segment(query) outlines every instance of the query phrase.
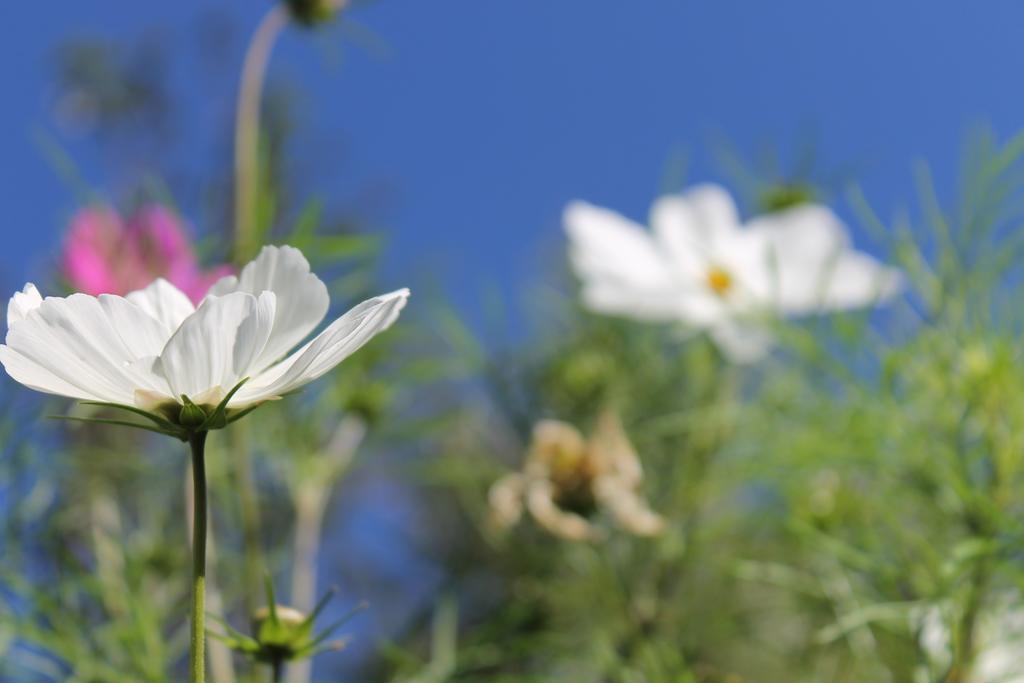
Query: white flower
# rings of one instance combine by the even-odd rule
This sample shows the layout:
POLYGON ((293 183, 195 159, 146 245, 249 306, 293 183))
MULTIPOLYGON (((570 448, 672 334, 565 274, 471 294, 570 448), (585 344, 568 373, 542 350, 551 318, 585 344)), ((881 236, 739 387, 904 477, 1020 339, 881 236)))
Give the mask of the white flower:
MULTIPOLYGON (((1019 606, 1021 597, 1015 593, 1005 593, 993 601, 992 607, 984 611, 975 627, 975 654, 970 673, 972 683, 1024 683, 1024 611, 1019 606)), ((952 664, 953 643, 948 625, 951 614, 951 604, 941 603, 932 605, 911 616, 919 629, 919 643, 935 673, 947 671, 952 664)))
POLYGON ((614 212, 579 201, 571 203, 565 211, 565 226, 570 239, 570 260, 582 283, 584 304, 594 311, 653 321, 676 321, 707 331, 728 356, 738 362, 756 360, 766 352, 770 342, 764 323, 764 315, 797 316, 866 306, 893 296, 900 288, 899 272, 852 248, 846 228, 828 208, 818 205, 804 205, 756 218, 743 225, 730 195, 720 186, 704 184, 680 194, 662 197, 651 207, 651 232, 614 212))
POLYGON ((198 406, 216 406, 244 379, 249 378, 226 403, 226 408, 241 409, 280 397, 320 377, 395 321, 410 292, 404 289, 367 300, 334 321, 325 330, 290 355, 285 355, 316 328, 330 307, 326 285, 312 273, 303 253, 292 247, 267 247, 236 276, 219 279, 196 309, 182 292, 163 279, 126 296, 74 294, 65 298, 43 297, 31 283, 9 300, 6 344, 0 347, 0 361, 12 378, 37 391, 83 400, 110 403, 169 414, 188 399, 198 406))

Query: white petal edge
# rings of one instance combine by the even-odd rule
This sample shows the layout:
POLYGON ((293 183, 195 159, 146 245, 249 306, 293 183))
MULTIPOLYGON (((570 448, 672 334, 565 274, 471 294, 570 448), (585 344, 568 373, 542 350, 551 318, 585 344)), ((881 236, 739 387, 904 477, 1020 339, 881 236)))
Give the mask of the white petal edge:
POLYGON ((360 348, 372 338, 392 325, 407 302, 410 290, 402 289, 364 301, 337 319, 315 338, 284 360, 270 368, 244 385, 232 399, 229 406, 236 408, 280 397, 320 377, 360 348))
POLYGON ((213 285, 208 296, 221 296, 233 292, 246 292, 256 297, 266 290, 276 294, 277 310, 271 335, 260 355, 251 363, 254 371, 262 370, 281 358, 312 332, 323 319, 329 307, 329 296, 326 285, 311 271, 310 264, 300 250, 290 246, 263 246, 257 257, 243 268, 239 276, 226 276, 213 285))
POLYGON ((170 335, 165 324, 153 316, 142 307, 128 299, 116 295, 102 294, 97 298, 111 325, 135 359, 158 356, 168 340, 170 335))
POLYGON ((127 294, 124 298, 133 303, 162 324, 166 332, 166 341, 196 309, 189 298, 179 289, 163 278, 159 278, 145 288, 127 294))
POLYGON ((820 205, 806 205, 754 220, 748 233, 766 238, 773 266, 771 292, 771 302, 779 312, 789 315, 802 315, 869 306, 891 298, 902 289, 902 275, 898 270, 886 266, 866 253, 853 250, 846 225, 827 207, 820 205))
POLYGON ((812 296, 796 297, 792 294, 779 302, 779 311, 791 315, 798 315, 848 310, 867 307, 887 302, 897 295, 903 288, 903 275, 899 270, 886 266, 865 253, 850 251, 839 256, 819 272, 812 296))
POLYGON ((772 346, 772 338, 767 331, 753 324, 732 320, 728 320, 709 329, 709 335, 719 349, 730 362, 739 365, 745 365, 758 362, 767 356, 772 346))
POLYGON ((727 254, 720 254, 722 244, 740 232, 741 222, 733 199, 725 189, 715 184, 706 183, 691 187, 680 194, 663 196, 655 201, 650 211, 650 222, 657 242, 680 270, 687 275, 696 275, 709 263, 715 262, 727 254))
POLYGON ((681 316, 680 297, 679 293, 668 290, 657 292, 639 290, 612 283, 598 283, 586 283, 581 292, 581 297, 584 307, 596 313, 624 316, 636 320, 656 322, 676 320, 681 316))
MULTIPOLYGON (((110 402, 132 404, 136 389, 160 389, 160 383, 147 371, 141 371, 133 365, 137 358, 126 345, 98 299, 84 294, 74 294, 66 298, 48 297, 9 330, 6 339, 8 347, 67 384, 72 385, 91 397, 110 402)), ((70 396, 77 398, 79 393, 70 396)))
POLYGON ((69 382, 38 363, 6 345, 0 345, 0 362, 10 377, 28 388, 45 393, 81 400, 89 400, 102 401, 104 397, 69 382))
POLYGON ((21 291, 14 294, 9 301, 7 309, 7 324, 9 328, 23 320, 28 313, 36 308, 42 303, 43 299, 35 285, 32 283, 27 283, 21 291))
POLYGON ((650 233, 641 226, 615 212, 581 201, 573 201, 564 210, 564 226, 569 239, 569 257, 575 273, 585 285, 598 283, 640 292, 671 289, 672 277, 664 254, 660 254, 650 233))
POLYGON ((261 352, 273 324, 275 297, 272 292, 265 292, 258 298, 244 292, 235 292, 222 296, 208 296, 192 316, 186 319, 167 343, 160 355, 157 367, 166 378, 174 397, 185 395, 197 403, 216 403, 247 374, 252 359, 261 352))

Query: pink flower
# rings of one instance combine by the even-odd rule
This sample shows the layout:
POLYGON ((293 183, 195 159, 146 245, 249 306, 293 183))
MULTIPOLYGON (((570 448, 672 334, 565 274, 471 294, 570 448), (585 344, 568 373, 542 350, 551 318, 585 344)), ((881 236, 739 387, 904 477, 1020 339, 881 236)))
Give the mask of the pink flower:
POLYGON ((66 238, 62 258, 62 270, 73 289, 92 295, 107 293, 122 295, 145 287, 158 277, 166 279, 183 291, 196 303, 203 298, 211 285, 220 278, 233 272, 230 266, 222 265, 210 270, 200 270, 194 248, 179 217, 166 207, 156 204, 140 207, 126 222, 114 209, 103 206, 82 209, 73 216, 66 238))

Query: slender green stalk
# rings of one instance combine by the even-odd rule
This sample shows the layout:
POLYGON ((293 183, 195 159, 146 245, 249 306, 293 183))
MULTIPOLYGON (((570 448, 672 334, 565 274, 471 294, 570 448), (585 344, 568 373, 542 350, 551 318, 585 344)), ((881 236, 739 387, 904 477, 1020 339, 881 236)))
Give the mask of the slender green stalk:
POLYGON ((258 178, 258 158, 260 123, 260 111, 264 82, 271 51, 278 36, 289 20, 289 13, 284 3, 276 3, 264 16, 251 39, 244 60, 236 112, 234 161, 235 187, 234 207, 235 215, 235 260, 240 263, 247 262, 255 249, 255 201, 258 178))
POLYGON ((206 474, 205 469, 205 450, 206 432, 200 432, 190 436, 193 478, 193 564, 192 615, 190 637, 190 683, 204 683, 205 677, 204 667, 205 661, 205 586, 206 564, 207 510, 206 474))
POLYGON ((954 663, 946 679, 946 683, 962 683, 968 681, 977 654, 976 631, 977 620, 982 608, 982 603, 990 575, 989 564, 986 557, 976 565, 971 577, 970 591, 963 614, 957 624, 954 636, 954 663))
MULTIPOLYGON (((987 552, 977 557, 971 571, 968 592, 964 606, 953 632, 953 663, 944 683, 968 683, 977 654, 977 622, 982 611, 992 572, 992 560, 987 552)), ((987 449, 992 458, 992 478, 988 495, 989 503, 1001 510, 1006 503, 1008 495, 1003 460, 998 457, 1000 449, 991 439, 987 439, 987 449)), ((965 514, 964 523, 970 537, 993 541, 997 535, 997 530, 987 512, 971 504, 965 514)), ((967 456, 962 445, 966 440, 964 429, 967 417, 976 414, 977 406, 971 405, 959 424, 955 437, 964 479, 969 487, 970 481, 967 456)), ((987 425, 988 430, 994 429, 994 425, 987 425)))
POLYGON ((272 679, 273 683, 281 683, 283 680, 283 673, 284 669, 283 662, 279 659, 275 659, 272 663, 272 679))

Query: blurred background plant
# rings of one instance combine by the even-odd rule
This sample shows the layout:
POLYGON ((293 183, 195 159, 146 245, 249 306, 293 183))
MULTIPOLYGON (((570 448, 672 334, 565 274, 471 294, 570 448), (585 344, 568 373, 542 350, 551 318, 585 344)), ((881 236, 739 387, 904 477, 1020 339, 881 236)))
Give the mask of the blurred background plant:
MULTIPOLYGON (((578 304, 577 283, 560 268, 531 284, 529 320, 496 313, 488 325, 470 324, 439 297, 425 296, 420 325, 405 323, 311 389, 210 443, 211 534, 209 611, 243 632, 264 606, 264 577, 270 575, 283 614, 314 613, 317 599, 335 584, 341 594, 318 616, 317 633, 364 600, 370 605, 342 627, 350 646, 279 672, 290 683, 338 679, 410 683, 565 681, 660 683, 767 681, 867 681, 971 683, 1024 680, 1020 502, 1024 400, 1019 358, 1024 136, 1003 141, 981 128, 968 139, 959 194, 939 197, 924 166, 918 167, 919 207, 885 221, 874 214, 852 171, 823 171, 805 144, 788 167, 768 153, 751 163, 725 143, 716 154, 751 216, 813 201, 847 202, 877 249, 906 274, 906 293, 891 307, 775 325, 779 348, 755 366, 734 366, 702 335, 590 313, 578 304), (572 436, 554 439, 539 475, 528 462, 537 423, 558 419, 586 438, 614 413, 643 473, 627 481, 660 522, 655 533, 634 533, 600 491, 600 438, 576 449, 572 436), (514 526, 495 524, 494 484, 517 472, 541 481, 539 500, 520 490, 524 513, 514 526), (550 515, 570 514, 598 533, 584 541, 551 532, 550 515)), ((181 454, 139 434, 39 422, 37 416, 66 409, 6 387, 1 391, 0 681, 180 681, 187 645, 185 543, 168 543, 187 507, 181 454)), ((237 216, 237 168, 228 145, 199 168, 164 167, 161 152, 178 141, 181 106, 164 76, 179 47, 148 36, 132 44, 73 39, 55 53, 55 114, 67 126, 92 139, 116 180, 103 191, 90 188, 55 138, 43 145, 80 204, 63 253, 56 249, 45 290, 88 289, 66 257, 86 243, 75 226, 101 206, 112 225, 137 237, 100 241, 95 257, 109 266, 130 262, 154 275, 193 278, 232 262, 261 242, 291 243, 304 251, 342 305, 376 291, 382 242, 373 213, 381 188, 369 187, 342 204, 309 192, 309 177, 343 161, 332 150, 315 157, 297 138, 317 136, 302 116, 303 95, 288 81, 271 77, 262 93, 254 156, 241 164, 250 174, 249 218, 237 216), (169 254, 143 216, 156 211, 185 242, 186 270, 140 253, 169 254), (236 222, 245 223, 251 239, 239 247, 236 222)), ((198 67, 211 88, 235 88, 236 75, 218 67, 234 30, 229 22, 208 22, 198 44, 198 67)), ((268 672, 217 641, 210 641, 209 678, 218 683, 266 680, 268 672)), ((304 3, 288 3, 309 31, 322 15, 304 3)), ((234 109, 222 112, 217 138, 232 139, 234 109)))

